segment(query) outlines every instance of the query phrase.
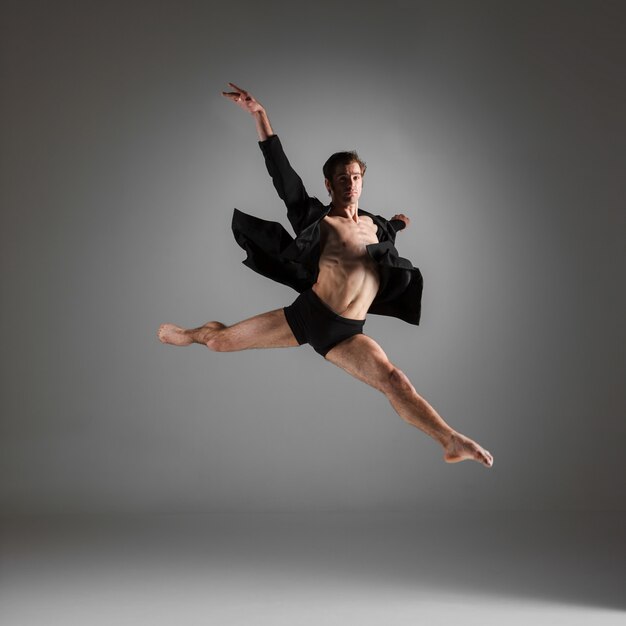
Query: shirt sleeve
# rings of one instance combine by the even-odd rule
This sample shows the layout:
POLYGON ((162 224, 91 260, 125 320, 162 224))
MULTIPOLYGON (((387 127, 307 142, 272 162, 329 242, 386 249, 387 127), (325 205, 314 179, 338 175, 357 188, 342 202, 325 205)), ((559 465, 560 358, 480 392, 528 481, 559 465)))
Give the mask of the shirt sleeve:
POLYGON ((276 191, 287 207, 287 216, 296 233, 300 232, 312 221, 315 210, 319 211, 320 202, 316 199, 309 196, 300 177, 294 170, 285 154, 280 140, 277 135, 273 135, 267 139, 258 143, 264 156, 267 169, 272 179, 276 191))
POLYGON ((406 227, 406 223, 402 220, 396 219, 392 219, 394 220, 389 220, 389 223, 396 233, 401 230, 402 230, 406 227))

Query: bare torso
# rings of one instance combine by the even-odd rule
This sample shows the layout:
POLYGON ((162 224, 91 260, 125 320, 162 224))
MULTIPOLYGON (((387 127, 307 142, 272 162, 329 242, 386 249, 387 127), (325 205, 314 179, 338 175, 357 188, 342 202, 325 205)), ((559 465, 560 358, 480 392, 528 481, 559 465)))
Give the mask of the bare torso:
POLYGON ((328 307, 341 316, 351 319, 365 319, 368 310, 378 291, 380 281, 376 264, 367 253, 366 246, 378 242, 376 234, 377 228, 369 216, 359 216, 357 221, 348 217, 326 216, 321 223, 321 252, 318 277, 313 289, 318 296, 328 307))

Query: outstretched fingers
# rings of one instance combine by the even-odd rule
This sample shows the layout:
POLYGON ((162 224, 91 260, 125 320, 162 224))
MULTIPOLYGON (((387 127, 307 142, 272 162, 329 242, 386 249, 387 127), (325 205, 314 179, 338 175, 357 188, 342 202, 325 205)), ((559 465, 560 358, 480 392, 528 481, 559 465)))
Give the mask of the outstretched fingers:
POLYGON ((239 87, 233 83, 228 82, 228 85, 234 89, 234 92, 228 92, 222 91, 222 95, 223 95, 237 102, 244 100, 249 99, 249 95, 247 91, 239 87))
POLYGON ((243 95, 247 95, 248 93, 247 91, 239 87, 235 84, 231 82, 229 82, 228 85, 230 86, 238 92, 243 95))
POLYGON ((263 106, 247 91, 239 87, 233 83, 227 83, 236 91, 229 92, 223 91, 221 95, 225 96, 244 110, 250 113, 255 113, 264 111, 263 106))

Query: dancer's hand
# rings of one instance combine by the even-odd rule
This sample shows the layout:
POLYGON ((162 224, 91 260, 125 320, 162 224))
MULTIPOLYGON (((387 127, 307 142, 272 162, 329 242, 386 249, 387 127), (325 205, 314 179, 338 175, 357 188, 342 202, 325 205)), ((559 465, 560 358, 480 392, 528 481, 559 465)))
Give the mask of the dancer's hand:
POLYGON ((235 90, 231 92, 222 92, 222 95, 226 97, 243 109, 251 114, 262 112, 265 112, 264 107, 252 96, 245 90, 237 86, 233 83, 228 83, 230 87, 235 90))

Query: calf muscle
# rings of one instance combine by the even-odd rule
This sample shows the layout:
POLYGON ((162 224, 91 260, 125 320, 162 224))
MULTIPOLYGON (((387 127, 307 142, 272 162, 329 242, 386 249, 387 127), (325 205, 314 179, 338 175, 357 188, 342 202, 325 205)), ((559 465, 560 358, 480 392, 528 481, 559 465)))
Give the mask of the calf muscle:
POLYGON ((326 356, 327 359, 360 380, 383 392, 396 412, 408 423, 418 428, 436 440, 444 448, 444 461, 451 463, 472 459, 488 467, 493 464, 493 456, 472 440, 451 428, 428 402, 418 394, 407 376, 398 368, 391 363, 382 349, 373 339, 364 335, 357 335, 335 346, 326 356))

